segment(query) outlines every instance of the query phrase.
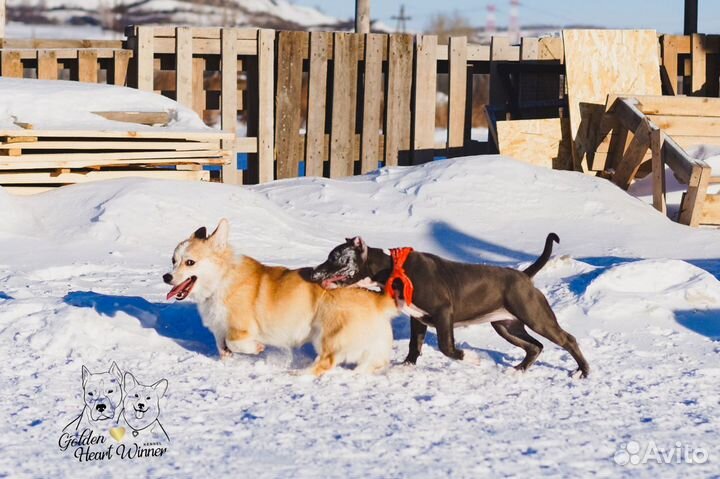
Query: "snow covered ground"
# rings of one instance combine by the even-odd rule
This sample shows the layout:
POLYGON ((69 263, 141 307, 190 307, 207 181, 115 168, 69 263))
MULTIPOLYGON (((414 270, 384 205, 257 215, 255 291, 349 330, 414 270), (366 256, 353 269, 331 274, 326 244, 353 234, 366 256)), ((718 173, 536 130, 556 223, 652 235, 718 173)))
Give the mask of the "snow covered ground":
MULTIPOLYGON (((417 167, 393 168, 345 180, 303 178, 254 187, 134 180, 88 183, 30 197, 13 197, 0 190, 0 401, 0 477, 50 477, 114 475, 120 477, 242 476, 247 477, 530 477, 709 477, 718 474, 720 349, 720 230, 688 228, 674 223, 606 181, 575 173, 542 169, 500 157, 488 156, 435 162, 417 167), (312 351, 268 350, 260 356, 219 361, 193 304, 167 302, 161 275, 169 270, 173 247, 200 225, 213 226, 221 216, 232 221, 231 242, 237 250, 266 262, 293 266, 316 265, 343 237, 360 234, 374 246, 410 246, 458 260, 520 267, 534 260, 550 230, 560 235, 555 257, 534 280, 547 295, 563 326, 576 336, 593 369, 588 381, 569 378, 574 362, 565 351, 548 343, 537 364, 526 374, 514 373, 511 366, 522 359, 522 351, 501 340, 487 324, 457 330, 457 338, 469 360, 455 363, 438 352, 435 334, 430 334, 416 368, 394 364, 385 375, 366 377, 341 368, 316 381, 290 373, 312 361, 312 351), (147 385, 165 377, 170 385, 162 401, 161 420, 171 439, 163 457, 80 462, 57 445, 63 427, 82 409, 81 366, 100 373, 114 362, 147 385), (645 457, 647 450, 673 454, 665 464, 645 457), (684 463, 686 455, 699 464, 684 463)), ((409 334, 407 318, 394 321, 396 364, 406 355, 409 334)))

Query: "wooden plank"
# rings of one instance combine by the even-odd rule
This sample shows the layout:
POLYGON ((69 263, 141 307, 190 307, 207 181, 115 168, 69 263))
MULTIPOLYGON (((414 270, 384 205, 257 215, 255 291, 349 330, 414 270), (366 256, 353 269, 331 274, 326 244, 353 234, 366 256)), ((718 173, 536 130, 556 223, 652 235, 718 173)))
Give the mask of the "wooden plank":
MULTIPOLYGON (((221 41, 218 39, 203 39, 195 37, 193 33, 192 44, 192 50, 195 55, 221 55, 221 41)), ((168 38, 160 38, 156 37, 153 42, 153 47, 156 54, 162 54, 175 55, 177 46, 176 37, 168 38)), ((255 56, 257 53, 258 43, 257 39, 248 40, 242 39, 238 39, 237 44, 237 50, 239 55, 244 55, 255 56)), ((193 32, 196 30, 194 27, 193 32)))
POLYGON ((720 98, 695 97, 685 96, 651 96, 633 95, 632 99, 640 111, 647 115, 684 116, 720 117, 720 98))
POLYGON ((564 52, 562 38, 556 37, 543 37, 538 40, 538 60, 557 60, 563 63, 564 61, 564 52))
POLYGON ((28 137, 43 138, 60 137, 83 138, 131 138, 154 139, 183 139, 193 141, 207 141, 211 139, 221 140, 233 137, 232 135, 224 132, 210 129, 200 131, 164 130, 157 128, 155 129, 131 130, 35 130, 9 129, 0 129, 0 137, 15 138, 24 138, 28 137))
POLYGON ((86 39, 55 39, 33 38, 17 39, 5 38, 0 45, 6 49, 26 49, 30 50, 49 49, 101 49, 105 50, 112 49, 119 49, 123 48, 123 40, 106 40, 94 39, 90 40, 86 39))
POLYGON ((514 158, 533 165, 559 169, 565 168, 571 164, 571 155, 569 138, 563 139, 562 121, 567 123, 568 119, 553 118, 544 119, 500 121, 496 123, 500 154, 514 158))
POLYGON ((363 93, 363 119, 361 135, 361 173, 365 174, 378 168, 379 161, 383 156, 379 149, 380 141, 380 130, 382 126, 382 108, 384 101, 384 92, 382 66, 383 51, 387 49, 387 36, 382 34, 366 34, 363 93))
POLYGON ((78 53, 78 79, 80 82, 97 83, 98 79, 98 60, 97 53, 92 50, 80 50, 78 53))
POLYGON ((666 192, 665 175, 665 164, 662 157, 662 151, 663 135, 660 129, 651 124, 650 135, 650 146, 652 153, 652 166, 653 206, 660 212, 666 216, 667 210, 665 192, 666 192))
POLYGON ((153 26, 138 27, 136 51, 137 83, 137 89, 145 91, 154 91, 154 61, 153 38, 153 26))
POLYGON ((113 59, 113 84, 119 86, 125 86, 127 83, 128 68, 132 52, 128 50, 118 50, 114 52, 113 59))
POLYGON ((45 80, 58 80, 58 64, 56 51, 51 50, 38 50, 38 79, 45 80))
POLYGON ((412 71, 413 59, 413 36, 406 34, 390 34, 389 38, 388 57, 388 86, 385 129, 386 134, 385 157, 385 165, 390 166, 397 166, 399 157, 401 151, 406 151, 410 149, 411 103, 412 71))
POLYGON ((466 37, 451 37, 449 43, 449 81, 448 120, 448 148, 461 147, 464 145, 465 135, 465 111, 467 99, 467 41, 466 37))
MULTIPOLYGON (((237 43, 237 30, 230 28, 223 28, 221 32, 222 53, 221 58, 221 126, 224 131, 231 132, 235 135, 237 128, 238 94, 238 66, 237 43)), ((242 172, 238 170, 235 150, 236 140, 234 139, 226 142, 223 147, 230 152, 230 162, 223 166, 223 183, 234 184, 242 184, 242 172)))
POLYGON ((568 93, 569 113, 574 147, 573 152, 576 170, 587 168, 586 155, 591 150, 591 146, 598 143, 599 125, 605 110, 604 106, 608 93, 625 93, 643 95, 661 95, 657 36, 654 30, 563 30, 563 37, 568 93))
POLYGON ((208 142, 168 141, 145 141, 141 140, 123 141, 112 141, 106 140, 102 141, 94 141, 74 139, 70 139, 65 141, 59 140, 46 140, 22 142, 22 141, 0 144, 0 150, 10 149, 33 150, 67 150, 71 151, 78 150, 157 150, 180 151, 217 150, 220 146, 217 141, 208 142))
POLYGON ((218 149, 214 150, 182 151, 147 151, 101 152, 81 153, 73 152, 51 153, 42 153, 26 154, 16 159, 8 157, 0 157, 0 164, 6 165, 11 163, 15 164, 32 165, 36 163, 50 163, 54 161, 71 163, 75 161, 80 162, 90 160, 133 160, 156 159, 177 159, 179 163, 184 160, 193 158, 202 159, 214 158, 223 156, 224 151, 218 149))
POLYGON ((710 167, 702 161, 696 161, 690 178, 688 190, 682 202, 679 218, 678 222, 691 226, 698 226, 703 212, 703 204, 707 195, 707 190, 712 173, 710 167))
MULTIPOLYGON (((193 27, 193 36, 196 38, 220 40, 221 36, 221 27, 193 27)), ((155 37, 166 37, 175 38, 175 27, 171 26, 165 26, 161 25, 155 27, 155 37)), ((238 39, 255 39, 257 36, 258 28, 240 28, 236 30, 238 39)), ((138 27, 132 25, 132 29, 128 32, 125 33, 130 36, 136 34, 138 27)))
POLYGON ((713 195, 707 194, 702 206, 702 213, 699 220, 700 224, 720 225, 720 195, 716 194, 713 195))
POLYGON ((498 62, 518 59, 513 57, 512 47, 507 36, 491 36, 490 54, 491 58, 490 63, 489 105, 494 117, 499 120, 510 120, 510 115, 508 111, 509 98, 504 76, 499 74, 498 69, 498 62))
POLYGON ((206 96, 204 84, 204 77, 206 65, 206 59, 202 57, 192 57, 192 92, 191 96, 192 100, 192 109, 197 113, 200 118, 204 118, 204 112, 206 108, 206 96))
POLYGON ((256 137, 240 137, 235 139, 235 151, 239 153, 257 153, 258 149, 258 141, 256 137))
POLYGON ((674 35, 661 35, 661 43, 662 66, 668 81, 668 85, 670 89, 670 93, 674 95, 678 93, 678 37, 674 35))
POLYGON ((41 184, 45 183, 68 184, 83 183, 94 181, 130 177, 138 177, 156 179, 203 181, 210 181, 209 171, 200 170, 188 171, 181 171, 161 169, 137 169, 135 170, 113 170, 78 172, 64 172, 60 173, 48 172, 22 172, 0 173, 0 185, 41 184))
POLYGON ((650 147, 650 123, 644 118, 638 129, 634 132, 634 136, 623 157, 621 162, 617 165, 616 170, 612 178, 613 183, 624 189, 629 187, 639 168, 646 153, 650 147))
POLYGON ((263 183, 274 179, 274 140, 273 136, 274 128, 273 103, 274 75, 274 44, 275 34, 274 30, 261 29, 258 33, 258 130, 258 162, 259 182, 263 183))
POLYGON ((520 47, 520 61, 534 61, 539 59, 539 54, 540 50, 539 43, 539 39, 530 37, 522 37, 520 47))
POLYGON ((687 154, 670 136, 664 135, 661 150, 661 155, 664 163, 670 167, 678 181, 689 184, 693 169, 696 163, 695 159, 691 158, 687 154))
POLYGON ((194 103, 193 104, 194 69, 192 43, 192 28, 188 27, 178 27, 176 34, 176 76, 175 80, 176 102, 193 109, 194 103))
POLYGON ((167 125, 170 120, 170 115, 167 111, 157 112, 129 111, 98 111, 92 113, 109 120, 116 121, 134 123, 148 125, 167 125))
POLYGON ((720 117, 682 116, 654 115, 648 115, 647 117, 667 134, 673 136, 717 136, 720 132, 720 117))
POLYGON ((23 66, 21 61, 20 52, 9 50, 0 50, 1 62, 1 73, 3 77, 23 78, 23 66))
POLYGON ((353 154, 354 150, 357 91, 358 49, 363 37, 359 34, 343 33, 334 33, 334 40, 333 96, 331 130, 330 157, 330 177, 335 178, 354 175, 354 162, 356 158, 353 154))
POLYGON ((414 115, 413 130, 413 163, 417 164, 432 161, 434 154, 435 119, 437 95, 437 63, 436 59, 437 45, 437 37, 433 35, 418 35, 416 40, 415 51, 414 106, 413 111, 414 115))
POLYGON ((282 59, 278 64, 277 75, 276 120, 276 129, 275 133, 276 143, 277 179, 298 177, 300 157, 298 148, 300 137, 302 94, 302 72, 303 56, 308 39, 308 32, 284 31, 278 34, 278 58, 282 59))
POLYGON ((326 32, 311 32, 310 37, 310 49, 308 95, 308 112, 305 147, 306 176, 314 176, 319 177, 323 175, 323 163, 326 158, 324 145, 326 122, 326 109, 327 87, 328 63, 329 51, 332 47, 332 33, 326 32))

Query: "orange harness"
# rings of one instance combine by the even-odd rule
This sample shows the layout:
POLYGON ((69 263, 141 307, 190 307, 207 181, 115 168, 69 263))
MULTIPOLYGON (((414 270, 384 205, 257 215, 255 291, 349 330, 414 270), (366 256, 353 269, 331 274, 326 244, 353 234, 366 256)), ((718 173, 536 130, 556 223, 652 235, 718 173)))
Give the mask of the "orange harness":
POLYGON ((407 247, 395 248, 390 250, 391 255, 393 262, 393 270, 386 284, 385 290, 387 294, 397 302, 398 301, 393 286, 394 280, 400 280, 403 285, 403 294, 405 302, 409 307, 412 303, 412 299, 414 288, 412 282, 406 273, 403 267, 410 253, 413 252, 413 248, 407 247))

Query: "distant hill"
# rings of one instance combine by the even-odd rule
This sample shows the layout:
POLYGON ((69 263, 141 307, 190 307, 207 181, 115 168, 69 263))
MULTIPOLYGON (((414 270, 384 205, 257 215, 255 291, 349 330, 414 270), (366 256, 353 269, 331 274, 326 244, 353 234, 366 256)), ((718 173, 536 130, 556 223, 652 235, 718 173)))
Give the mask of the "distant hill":
POLYGON ((7 16, 10 21, 34 24, 79 25, 91 25, 121 32, 126 25, 151 23, 202 26, 247 26, 283 29, 304 29, 337 28, 342 22, 311 7, 296 5, 287 0, 7 0, 7 16))

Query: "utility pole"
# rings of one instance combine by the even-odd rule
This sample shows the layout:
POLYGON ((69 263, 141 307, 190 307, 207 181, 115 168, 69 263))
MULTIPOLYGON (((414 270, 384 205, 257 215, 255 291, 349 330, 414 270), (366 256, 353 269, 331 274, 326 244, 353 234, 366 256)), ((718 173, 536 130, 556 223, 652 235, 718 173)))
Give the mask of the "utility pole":
POLYGON ((413 18, 405 15, 405 8, 404 4, 401 4, 400 9, 399 15, 390 18, 397 21, 396 27, 396 31, 403 33, 405 33, 407 29, 407 21, 413 18))
POLYGON ((684 35, 690 35, 698 32, 698 4, 699 0, 685 0, 684 19, 684 35))
POLYGON ((355 33, 370 33, 370 0, 356 0, 355 29, 355 33))

